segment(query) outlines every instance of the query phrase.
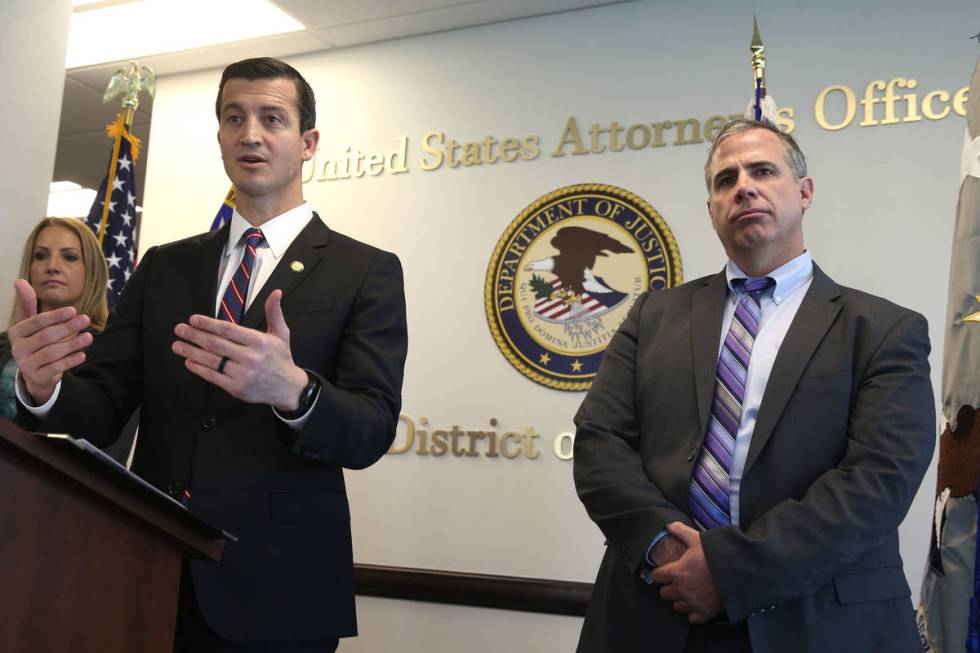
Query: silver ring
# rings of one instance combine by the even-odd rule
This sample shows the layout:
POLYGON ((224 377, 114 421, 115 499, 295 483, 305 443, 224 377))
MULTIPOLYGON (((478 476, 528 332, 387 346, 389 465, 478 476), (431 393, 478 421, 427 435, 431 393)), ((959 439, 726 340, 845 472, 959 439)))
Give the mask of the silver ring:
POLYGON ((217 373, 223 373, 226 365, 229 361, 229 357, 222 357, 216 369, 217 373))

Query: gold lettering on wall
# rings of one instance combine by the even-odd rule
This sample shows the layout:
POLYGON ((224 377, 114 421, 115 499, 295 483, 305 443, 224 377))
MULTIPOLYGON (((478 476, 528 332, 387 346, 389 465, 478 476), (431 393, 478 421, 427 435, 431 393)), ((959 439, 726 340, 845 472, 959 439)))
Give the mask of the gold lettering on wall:
POLYGON ((834 131, 842 129, 848 125, 854 117, 856 110, 856 100, 852 91, 846 86, 840 85, 836 85, 825 88, 818 94, 814 110, 815 120, 820 127, 826 130, 834 131), (841 92, 845 103, 844 118, 838 123, 830 124, 826 117, 826 112, 825 108, 827 97, 833 92, 841 92))
MULTIPOLYGON (((465 429, 454 423, 450 428, 430 429, 428 418, 423 416, 416 420, 402 413, 399 417, 395 438, 387 453, 393 455, 412 453, 419 456, 430 456, 434 458, 482 458, 512 460, 522 459, 531 460, 539 459, 538 440, 542 437, 533 426, 498 432, 498 421, 495 417, 488 420, 491 428, 465 429)), ((566 432, 556 436, 552 448, 559 460, 571 460, 574 433, 566 432)))
MULTIPOLYGON (((862 109, 862 118, 857 126, 870 127, 922 121, 923 116, 930 120, 942 120, 952 112, 965 117, 965 105, 968 95, 969 87, 961 87, 952 97, 948 91, 939 89, 925 93, 920 99, 917 91, 918 81, 911 78, 895 77, 889 80, 873 80, 866 85, 860 102, 862 109), (898 90, 906 90, 911 92, 899 94, 898 90)), ((817 96, 814 107, 815 120, 821 128, 831 131, 838 131, 851 125, 857 114, 857 102, 855 92, 847 85, 833 85, 822 90, 817 96), (827 103, 838 104, 838 96, 843 102, 844 112, 835 111, 832 118, 828 118, 827 103)))
MULTIPOLYGON (((538 159, 542 151, 542 136, 506 136, 469 134, 469 140, 456 139, 443 131, 433 130, 424 133, 417 143, 418 152, 413 154, 409 136, 397 136, 393 148, 368 151, 349 146, 329 156, 317 149, 312 159, 304 164, 302 183, 358 179, 405 173, 410 170, 410 161, 415 160, 419 169, 427 172, 511 164, 538 159)), ((889 79, 874 79, 857 91, 844 84, 829 85, 818 92, 813 105, 813 117, 819 127, 828 131, 840 131, 852 126, 869 127, 942 120, 952 115, 965 116, 969 89, 965 86, 953 92, 937 89, 919 93, 918 79, 896 76, 889 79)), ((721 128, 730 120, 743 117, 741 113, 711 114, 703 121, 695 117, 627 123, 619 119, 581 124, 575 116, 566 117, 553 148, 548 144, 550 157, 598 155, 711 142, 721 128)), ((799 117, 793 106, 777 107, 775 121, 788 133, 794 132, 799 117)), ((438 438, 451 448, 451 434, 438 438)))
POLYGON ((571 460, 573 457, 574 433, 570 432, 564 432, 557 435, 554 441, 553 449, 556 457, 562 460, 571 460))

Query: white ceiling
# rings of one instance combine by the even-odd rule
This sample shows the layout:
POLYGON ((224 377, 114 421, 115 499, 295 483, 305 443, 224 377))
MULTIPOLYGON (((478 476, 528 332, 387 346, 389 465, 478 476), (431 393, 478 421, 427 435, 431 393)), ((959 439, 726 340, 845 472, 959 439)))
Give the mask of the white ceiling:
MULTIPOLYGON (((269 0, 306 26, 305 31, 144 58, 139 62, 152 67, 158 76, 226 66, 235 61, 257 55, 282 57, 450 30, 617 3, 625 0, 269 0)), ((104 129, 119 110, 118 103, 103 104, 101 98, 109 79, 123 62, 105 64, 67 70, 57 153, 53 180, 72 180, 84 186, 96 188, 104 175, 109 151, 104 129)), ((134 133, 147 142, 152 100, 144 93, 134 121, 134 133)), ((142 195, 146 156, 137 161, 138 192, 142 195)))

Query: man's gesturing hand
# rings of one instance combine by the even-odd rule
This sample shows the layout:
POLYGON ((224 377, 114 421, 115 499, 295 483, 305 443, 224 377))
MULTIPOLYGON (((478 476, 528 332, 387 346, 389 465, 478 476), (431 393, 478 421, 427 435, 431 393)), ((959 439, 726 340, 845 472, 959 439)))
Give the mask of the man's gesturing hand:
POLYGON ((269 404, 284 412, 297 409, 301 392, 309 380, 305 371, 293 363, 290 347, 290 335, 280 305, 282 291, 277 289, 270 294, 264 306, 267 325, 265 333, 228 322, 197 314, 190 316, 189 324, 181 323, 176 326, 175 333, 179 339, 172 344, 172 351, 184 358, 188 370, 245 402, 269 404))
POLYGON ((28 392, 37 405, 45 404, 51 397, 64 372, 81 364, 85 359, 85 355, 81 350, 91 344, 93 336, 82 331, 91 323, 87 315, 77 315, 75 307, 66 307, 38 314, 36 293, 27 281, 18 278, 14 285, 17 297, 16 322, 8 331, 12 354, 28 392))
POLYGON ((675 610, 688 613, 689 621, 693 623, 703 623, 718 615, 722 609, 721 601, 704 554, 699 532, 680 522, 672 522, 666 526, 669 534, 682 542, 688 548, 676 561, 662 565, 654 569, 651 576, 653 581, 663 585, 660 590, 661 597, 672 603, 675 610))

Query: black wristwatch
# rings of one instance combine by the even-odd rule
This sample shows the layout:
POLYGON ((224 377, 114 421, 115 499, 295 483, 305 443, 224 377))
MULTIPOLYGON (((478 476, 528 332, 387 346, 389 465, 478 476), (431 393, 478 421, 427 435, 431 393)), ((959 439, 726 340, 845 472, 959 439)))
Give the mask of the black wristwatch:
POLYGON ((308 383, 301 391, 297 408, 292 411, 277 411, 280 416, 286 420, 294 420, 304 416, 309 410, 317 398, 321 384, 318 376, 309 370, 304 368, 308 378, 308 383))

